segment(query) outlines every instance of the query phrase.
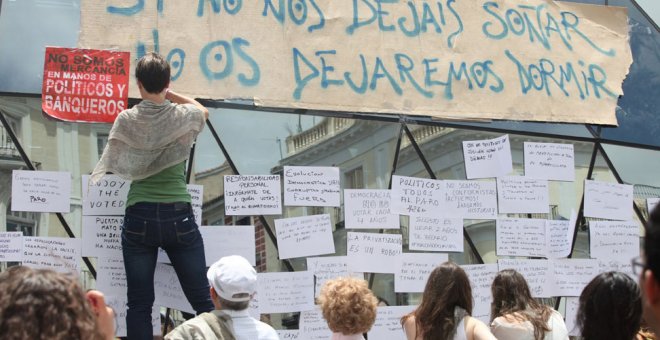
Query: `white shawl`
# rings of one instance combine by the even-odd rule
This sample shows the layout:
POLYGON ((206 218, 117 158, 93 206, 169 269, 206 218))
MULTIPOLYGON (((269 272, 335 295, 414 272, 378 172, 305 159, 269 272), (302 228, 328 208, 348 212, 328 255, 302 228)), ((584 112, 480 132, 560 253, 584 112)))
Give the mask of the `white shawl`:
POLYGON ((113 125, 105 149, 90 178, 90 185, 98 182, 108 171, 128 180, 137 180, 146 178, 155 174, 166 168, 184 161, 189 157, 190 149, 198 133, 203 129, 205 121, 202 111, 192 104, 174 104, 167 100, 159 104, 144 99, 137 105, 120 113, 113 125))

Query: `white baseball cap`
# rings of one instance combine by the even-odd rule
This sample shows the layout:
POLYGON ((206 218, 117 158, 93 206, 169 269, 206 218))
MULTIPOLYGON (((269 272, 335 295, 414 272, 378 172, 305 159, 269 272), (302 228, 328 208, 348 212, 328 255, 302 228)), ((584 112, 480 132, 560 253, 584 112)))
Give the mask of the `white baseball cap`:
POLYGON ((256 290, 257 279, 257 275, 256 271, 248 261, 241 256, 233 255, 221 258, 210 267, 207 273, 207 277, 209 283, 220 297, 226 300, 236 302, 249 301, 256 290))

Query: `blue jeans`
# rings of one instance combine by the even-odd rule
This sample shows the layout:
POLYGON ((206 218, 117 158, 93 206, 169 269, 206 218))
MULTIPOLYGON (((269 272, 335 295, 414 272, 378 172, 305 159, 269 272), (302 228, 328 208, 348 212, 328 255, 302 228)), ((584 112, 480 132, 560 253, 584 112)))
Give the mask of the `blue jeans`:
POLYGON ((136 339, 153 339, 151 321, 151 312, 155 297, 154 292, 154 275, 159 247, 163 248, 167 253, 176 272, 185 295, 192 306, 198 314, 215 309, 210 298, 209 285, 206 275, 206 267, 203 241, 189 203, 153 203, 139 202, 127 208, 122 229, 122 248, 127 281, 127 338, 131 340, 136 339))

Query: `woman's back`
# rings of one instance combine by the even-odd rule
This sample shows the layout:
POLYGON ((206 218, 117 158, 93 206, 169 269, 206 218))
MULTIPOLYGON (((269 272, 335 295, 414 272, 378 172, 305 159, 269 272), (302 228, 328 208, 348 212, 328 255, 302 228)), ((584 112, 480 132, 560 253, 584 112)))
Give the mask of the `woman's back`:
MULTIPOLYGON (((467 314, 457 325, 456 331, 452 340, 497 340, 490 331, 486 325, 481 321, 468 315, 467 314)), ((415 323, 415 317, 412 316, 406 320, 403 326, 406 336, 408 340, 424 340, 423 335, 418 332, 415 323)))
MULTIPOLYGON (((531 322, 517 318, 514 315, 508 314, 494 319, 491 324, 491 331, 498 340, 535 340, 534 335, 534 328, 531 322)), ((549 331, 545 332, 544 340, 564 340, 568 339, 568 332, 562 317, 561 314, 553 310, 548 320, 547 325, 549 331)))

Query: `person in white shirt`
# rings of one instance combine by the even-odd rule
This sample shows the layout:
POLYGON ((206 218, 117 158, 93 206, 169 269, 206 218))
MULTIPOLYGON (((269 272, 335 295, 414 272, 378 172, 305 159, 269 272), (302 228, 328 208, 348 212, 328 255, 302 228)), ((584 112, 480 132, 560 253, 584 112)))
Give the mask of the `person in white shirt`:
POLYGON ((499 272, 493 281, 491 289, 493 297, 493 301, 491 305, 491 331, 498 340, 568 340, 568 332, 561 314, 550 307, 536 301, 532 296, 526 280, 519 272, 511 269, 506 269, 499 272))
POLYGON ((378 300, 368 287, 366 280, 349 277, 345 277, 328 280, 323 286, 319 295, 318 300, 324 318, 333 334, 330 340, 365 340, 362 334, 369 331, 375 322, 378 300))
POLYGON ((240 256, 234 255, 224 257, 217 261, 209 268, 207 275, 210 285, 210 295, 215 308, 212 312, 202 314, 183 323, 165 336, 164 340, 208 339, 265 340, 279 340, 277 333, 271 326, 253 318, 249 314, 248 309, 249 303, 256 291, 257 281, 257 276, 256 272, 246 259, 240 256))

